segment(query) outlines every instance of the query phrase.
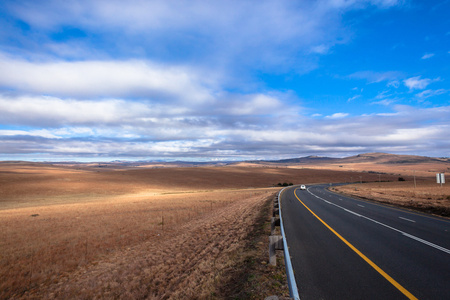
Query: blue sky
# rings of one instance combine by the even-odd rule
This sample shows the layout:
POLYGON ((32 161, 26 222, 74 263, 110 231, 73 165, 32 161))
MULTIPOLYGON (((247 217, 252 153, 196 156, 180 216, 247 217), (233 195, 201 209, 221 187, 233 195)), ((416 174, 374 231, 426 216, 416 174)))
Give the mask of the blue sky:
POLYGON ((278 159, 311 155, 342 157, 367 152, 381 152, 450 157, 450 1, 377 0, 279 1, 36 1, 4 1, 0 2, 0 159, 50 161, 70 160, 89 161, 132 160, 223 160, 278 159))

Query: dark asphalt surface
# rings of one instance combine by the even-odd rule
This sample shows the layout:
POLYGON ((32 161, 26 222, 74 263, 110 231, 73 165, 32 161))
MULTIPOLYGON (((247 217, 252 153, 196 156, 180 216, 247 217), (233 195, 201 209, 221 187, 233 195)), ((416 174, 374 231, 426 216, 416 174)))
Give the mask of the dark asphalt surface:
POLYGON ((409 299, 394 285, 398 284, 417 299, 450 299, 450 221, 351 198, 336 194, 325 189, 329 186, 309 186, 307 190, 291 188, 284 191, 281 196, 281 209, 285 232, 300 297, 301 300, 314 299, 409 299), (295 197, 294 193, 309 209, 389 276, 393 279, 394 284, 383 276, 328 228, 295 197))

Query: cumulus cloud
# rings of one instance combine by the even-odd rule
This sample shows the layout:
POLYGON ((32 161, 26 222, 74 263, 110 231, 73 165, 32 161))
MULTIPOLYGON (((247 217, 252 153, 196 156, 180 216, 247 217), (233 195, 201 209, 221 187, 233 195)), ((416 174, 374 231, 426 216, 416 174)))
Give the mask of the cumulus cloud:
MULTIPOLYGON (((0 146, 2 153, 40 153, 45 152, 57 157, 86 156, 102 158, 127 156, 128 158, 147 159, 163 157, 177 159, 181 157, 194 159, 204 157, 206 152, 209 158, 222 159, 266 157, 294 157, 302 154, 340 152, 358 152, 374 149, 389 149, 419 151, 423 145, 417 142, 417 137, 427 142, 427 147, 437 148, 444 146, 450 125, 448 118, 450 107, 441 107, 422 109, 406 106, 395 106, 395 112, 388 114, 377 114, 353 116, 334 115, 341 118, 306 118, 293 123, 281 123, 266 129, 262 123, 246 127, 225 127, 215 124, 209 125, 206 130, 199 126, 197 131, 182 127, 172 129, 178 131, 178 135, 172 134, 169 139, 156 139, 152 136, 156 131, 164 129, 165 125, 154 130, 147 131, 147 136, 141 132, 142 128, 134 126, 129 133, 139 137, 128 137, 101 132, 101 139, 82 138, 75 136, 63 136, 63 129, 50 130, 46 132, 31 132, 23 129, 16 133, 0 131, 2 142, 0 146)), ((107 130, 104 126, 93 130, 107 130)))
POLYGON ((403 80, 403 81, 406 87, 407 87, 411 90, 420 89, 425 89, 429 84, 433 82, 433 80, 427 78, 423 79, 421 79, 421 76, 415 76, 417 77, 413 77, 403 80))
POLYGON ((21 59, 11 58, 0 54, 0 86, 22 92, 71 97, 147 97, 167 100, 183 98, 191 101, 200 102, 208 101, 211 97, 207 86, 210 77, 206 76, 204 80, 194 71, 188 68, 180 66, 163 66, 147 61, 132 60, 128 61, 75 61, 71 62, 63 61, 39 62, 32 62, 21 59))
POLYGON ((332 119, 339 119, 347 117, 350 114, 346 113, 335 113, 329 116, 327 116, 327 118, 332 119))
MULTIPOLYGON (((234 94, 230 95, 226 94, 219 97, 205 107, 199 107, 197 103, 184 102, 177 105, 170 103, 155 103, 151 101, 133 101, 118 99, 82 100, 43 96, 22 96, 0 95, 0 123, 18 126, 46 127, 53 137, 114 137, 149 140, 181 140, 212 138, 221 130, 227 130, 231 128, 267 128, 268 124, 276 124, 291 113, 280 110, 283 104, 281 100, 274 96, 262 94, 238 95, 234 94)), ((290 121, 282 121, 286 124, 290 121)), ((295 110, 295 106, 290 109, 295 110)))
POLYGON ((150 110, 145 104, 130 102, 122 100, 84 101, 70 99, 68 100, 63 100, 59 98, 42 96, 38 97, 23 96, 17 97, 6 97, 4 96, 0 98, 0 121, 4 123, 29 126, 44 126, 57 127, 66 125, 91 124, 125 124, 133 121, 137 117, 142 117, 156 113, 150 110))

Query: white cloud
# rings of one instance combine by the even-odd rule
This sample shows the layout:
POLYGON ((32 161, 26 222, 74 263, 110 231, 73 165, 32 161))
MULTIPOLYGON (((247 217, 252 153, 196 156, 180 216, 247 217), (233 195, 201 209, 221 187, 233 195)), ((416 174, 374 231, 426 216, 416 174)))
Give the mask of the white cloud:
POLYGON ((59 98, 42 96, 36 97, 23 96, 17 97, 6 97, 4 96, 0 98, 0 121, 4 123, 24 125, 49 126, 61 126, 65 124, 73 125, 80 124, 117 124, 131 122, 137 117, 141 117, 154 113, 146 105, 139 103, 128 102, 121 100, 88 101, 72 100, 63 100, 59 98))
POLYGON ((389 99, 382 99, 384 100, 375 101, 370 104, 375 104, 379 105, 388 106, 393 105, 391 104, 395 103, 395 100, 389 99))
POLYGON ((346 113, 335 113, 331 115, 326 117, 326 118, 333 119, 341 119, 346 117, 350 114, 346 113))
POLYGON ((421 58, 423 60, 428 59, 434 56, 436 54, 432 53, 428 53, 424 54, 421 58))
POLYGON ((323 45, 323 44, 321 45, 314 46, 311 48, 311 52, 313 53, 322 54, 327 54, 329 52, 330 46, 328 45, 323 45))
POLYGON ((286 124, 290 121, 289 114, 297 109, 293 106, 286 112, 280 108, 285 106, 278 97, 262 94, 253 95, 230 95, 220 96, 205 107, 200 107, 193 103, 187 102, 176 105, 169 103, 153 103, 149 101, 138 102, 118 99, 88 100, 66 99, 47 96, 14 96, 0 95, 0 123, 18 126, 28 126, 47 128, 54 137, 92 137, 99 138, 106 137, 139 138, 160 140, 171 139, 190 139, 213 138, 217 131, 228 128, 267 128, 268 124, 286 124))
POLYGON ((181 98, 196 102, 204 102, 211 98, 208 88, 204 86, 211 82, 211 77, 206 76, 204 81, 191 69, 179 66, 163 66, 147 61, 134 60, 130 61, 83 61, 67 62, 63 61, 43 62, 31 62, 20 59, 15 59, 0 55, 0 86, 11 88, 20 91, 67 97, 139 97, 170 98, 181 98))
POLYGON ((388 85, 392 85, 396 83, 398 79, 398 78, 402 77, 402 73, 395 71, 379 72, 371 71, 360 71, 352 74, 348 76, 349 78, 354 79, 364 79, 368 81, 370 83, 376 83, 384 81, 388 81, 388 85))
POLYGON ((378 95, 374 98, 378 100, 379 99, 385 99, 393 96, 392 95, 390 92, 391 91, 386 90, 384 91, 383 91, 379 93, 378 94, 378 95))
MULTIPOLYGON (((297 119, 295 123, 279 123, 267 129, 263 124, 243 128, 233 127, 223 127, 219 124, 211 124, 206 127, 199 126, 195 132, 183 127, 168 128, 177 132, 162 135, 163 139, 149 138, 139 132, 142 128, 133 127, 134 131, 128 132, 103 126, 92 128, 93 132, 101 134, 102 139, 82 138, 71 139, 69 128, 64 128, 32 133, 25 130, 3 132, 1 148, 2 153, 50 153, 53 158, 85 155, 99 159, 103 157, 117 158, 123 155, 129 158, 149 159, 154 158, 194 159, 198 157, 205 157, 205 152, 209 158, 228 159, 236 157, 243 158, 259 156, 268 158, 272 155, 292 157, 313 153, 317 154, 343 151, 362 152, 371 149, 393 149, 412 152, 421 150, 425 142, 427 149, 445 146, 450 125, 449 119, 450 107, 440 107, 425 109, 419 109, 408 106, 394 106, 394 113, 355 116, 346 118, 347 114, 340 113, 333 115, 339 118, 328 118, 320 119, 308 118, 303 120, 297 119), (126 134, 139 134, 139 139, 127 139, 126 134), (116 135, 107 133, 106 130, 119 131, 116 135)), ((181 120, 173 120, 153 129, 149 128, 147 134, 152 135, 160 130, 164 130, 166 125, 176 124, 181 120)), ((81 134, 90 134, 79 127, 81 134)))
POLYGON ((433 90, 427 89, 429 90, 425 90, 415 95, 419 98, 424 99, 435 96, 441 95, 447 93, 448 91, 444 89, 433 90))
POLYGON ((282 106, 282 104, 280 100, 274 97, 262 94, 256 94, 254 95, 249 95, 242 97, 238 97, 238 99, 234 99, 235 97, 231 96, 231 99, 224 99, 224 105, 222 109, 222 114, 241 115, 275 114, 282 106))
POLYGON ((387 87, 391 87, 398 88, 400 86, 400 82, 397 80, 393 80, 389 82, 388 81, 387 87))
POLYGON ((392 94, 390 90, 384 90, 386 91, 379 92, 375 98, 373 98, 371 104, 387 106, 389 106, 399 101, 399 99, 394 92, 392 94))
POLYGON ((378 141, 391 142, 413 142, 419 140, 427 140, 431 137, 438 136, 442 134, 442 130, 446 127, 433 126, 435 127, 415 128, 402 128, 394 130, 390 133, 383 136, 379 136, 376 138, 378 141))
POLYGON ((43 129, 41 130, 32 130, 28 131, 24 130, 0 130, 0 136, 25 136, 40 137, 52 139, 60 137, 53 134, 48 130, 43 129))
POLYGON ((347 102, 350 102, 357 99, 361 97, 361 95, 356 95, 352 97, 347 100, 347 102))
POLYGON ((411 90, 418 89, 425 89, 429 84, 433 82, 433 80, 427 78, 423 79, 421 79, 421 76, 415 76, 417 77, 413 77, 403 80, 404 84, 411 90))

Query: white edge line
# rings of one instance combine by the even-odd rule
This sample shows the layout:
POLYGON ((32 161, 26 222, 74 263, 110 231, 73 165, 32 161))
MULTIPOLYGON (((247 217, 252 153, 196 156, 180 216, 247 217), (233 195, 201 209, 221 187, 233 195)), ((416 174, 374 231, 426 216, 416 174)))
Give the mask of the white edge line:
POLYGON ((401 219, 411 222, 416 223, 416 221, 415 220, 407 219, 409 218, 399 217, 401 219))

